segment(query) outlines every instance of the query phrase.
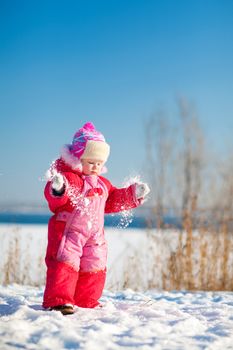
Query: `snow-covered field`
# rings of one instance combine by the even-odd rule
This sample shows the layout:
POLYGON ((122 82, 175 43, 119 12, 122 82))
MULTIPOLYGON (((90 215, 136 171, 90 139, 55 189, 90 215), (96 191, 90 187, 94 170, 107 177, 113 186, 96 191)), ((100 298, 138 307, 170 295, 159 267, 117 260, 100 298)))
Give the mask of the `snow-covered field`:
POLYGON ((55 311, 44 311, 41 307, 43 289, 34 287, 15 285, 11 285, 7 287, 0 287, 0 350, 21 349, 39 350, 56 349, 113 350, 122 349, 158 350, 205 349, 213 350, 217 349, 222 350, 233 349, 233 293, 226 293, 199 292, 195 293, 179 292, 156 292, 138 293, 128 290, 114 293, 106 290, 102 298, 103 308, 99 309, 85 309, 77 308, 75 314, 70 316, 65 316, 55 311))

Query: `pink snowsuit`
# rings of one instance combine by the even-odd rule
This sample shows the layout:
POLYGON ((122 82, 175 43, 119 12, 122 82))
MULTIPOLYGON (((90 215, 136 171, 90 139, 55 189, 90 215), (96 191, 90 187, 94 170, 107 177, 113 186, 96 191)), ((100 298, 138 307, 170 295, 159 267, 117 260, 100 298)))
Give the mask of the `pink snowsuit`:
POLYGON ((48 233, 48 243, 46 256, 47 274, 43 305, 46 308, 69 303, 82 307, 95 307, 99 304, 98 299, 101 297, 106 277, 107 245, 104 235, 104 213, 114 213, 136 207, 140 204, 140 200, 137 200, 135 196, 135 185, 132 185, 127 188, 118 189, 112 186, 108 180, 100 176, 86 176, 74 170, 60 159, 56 163, 57 170, 63 175, 66 180, 65 192, 60 196, 54 195, 51 186, 51 182, 48 182, 45 188, 45 196, 48 201, 50 209, 56 214, 51 217, 49 222, 48 233))

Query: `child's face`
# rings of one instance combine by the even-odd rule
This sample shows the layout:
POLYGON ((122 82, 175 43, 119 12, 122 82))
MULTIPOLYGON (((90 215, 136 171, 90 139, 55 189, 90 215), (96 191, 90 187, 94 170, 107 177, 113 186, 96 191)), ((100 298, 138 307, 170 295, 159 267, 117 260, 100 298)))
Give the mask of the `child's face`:
POLYGON ((81 159, 82 167, 83 170, 82 170, 85 175, 98 175, 100 174, 104 164, 104 162, 99 160, 93 159, 81 159))

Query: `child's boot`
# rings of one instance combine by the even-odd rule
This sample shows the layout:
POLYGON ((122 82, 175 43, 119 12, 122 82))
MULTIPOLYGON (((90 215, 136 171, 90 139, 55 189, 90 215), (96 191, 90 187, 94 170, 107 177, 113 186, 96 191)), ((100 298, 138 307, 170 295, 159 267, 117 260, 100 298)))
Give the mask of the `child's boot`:
POLYGON ((74 308, 72 304, 63 304, 65 305, 60 305, 50 308, 50 310, 60 311, 63 315, 70 315, 74 313, 74 308))

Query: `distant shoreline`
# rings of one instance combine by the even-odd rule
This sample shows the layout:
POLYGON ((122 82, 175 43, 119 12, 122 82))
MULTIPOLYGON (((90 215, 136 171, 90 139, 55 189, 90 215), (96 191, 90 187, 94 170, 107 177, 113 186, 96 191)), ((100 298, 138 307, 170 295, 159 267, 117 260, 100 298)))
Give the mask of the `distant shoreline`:
MULTIPOLYGON (((0 213, 0 223, 4 224, 8 223, 13 224, 48 224, 49 219, 51 216, 51 214, 26 213, 0 213)), ((121 227, 127 226, 125 227, 138 228, 145 228, 146 226, 146 219, 143 217, 134 217, 132 218, 132 222, 127 222, 127 217, 125 220, 123 216, 117 215, 106 215, 105 218, 105 226, 108 227, 117 227, 117 226, 121 227)))
MULTIPOLYGON (((112 214, 105 215, 105 227, 128 228, 136 228, 140 229, 145 228, 156 228, 156 219, 149 219, 149 216, 145 215, 135 215, 135 213, 131 215, 127 215, 121 214, 123 215, 116 214, 112 215, 112 214)), ((49 219, 52 215, 49 213, 30 213, 8 212, 0 212, 0 224, 32 224, 48 224, 49 219)), ((164 218, 164 223, 169 226, 176 227, 180 225, 179 219, 175 217, 170 217, 168 216, 164 218)))

